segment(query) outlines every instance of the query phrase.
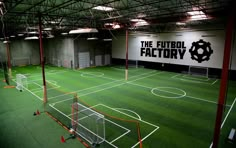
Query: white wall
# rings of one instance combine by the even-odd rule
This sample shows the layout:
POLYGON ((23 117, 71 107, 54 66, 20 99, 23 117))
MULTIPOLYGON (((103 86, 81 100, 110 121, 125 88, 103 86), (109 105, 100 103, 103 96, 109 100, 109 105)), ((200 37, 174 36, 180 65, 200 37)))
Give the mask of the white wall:
MULTIPOLYGON (((19 39, 20 40, 15 40, 10 42, 9 44, 10 54, 11 60, 18 59, 22 59, 27 58, 29 59, 31 64, 38 64, 40 63, 39 50, 39 41, 37 40, 27 41, 19 39)), ((0 43, 0 53, 1 57, 5 60, 7 60, 6 49, 6 44, 0 43)))
POLYGON ((73 64, 73 69, 74 67, 74 43, 73 38, 52 38, 54 39, 49 39, 44 41, 44 48, 45 54, 49 63, 54 64, 57 66, 61 66, 69 68, 71 68, 71 60, 73 64))
MULTIPOLYGON (((129 35, 129 41, 128 45, 129 51, 129 59, 133 60, 148 61, 153 62, 168 63, 184 65, 188 65, 201 66, 215 68, 222 68, 223 56, 225 36, 225 30, 216 30, 214 31, 196 31, 192 32, 172 33, 163 33, 152 35, 129 35), (149 48, 153 50, 153 48, 161 48, 157 46, 157 41, 175 41, 175 42, 179 41, 184 42, 186 49, 180 47, 180 51, 186 50, 184 54, 183 59, 180 59, 180 54, 177 54, 177 60, 174 55, 174 57, 164 57, 163 54, 159 58, 159 51, 157 50, 154 51, 154 56, 156 55, 158 57, 145 56, 147 50, 142 50, 146 52, 141 56, 141 50, 142 46, 141 41, 152 41, 152 47, 144 47, 144 49, 149 48), (191 47, 193 42, 199 41, 201 39, 206 42, 209 42, 213 52, 210 56, 210 59, 207 61, 198 62, 198 61, 191 59, 191 55, 189 51, 191 47)), ((117 40, 113 40, 112 47, 112 58, 125 59, 125 35, 121 36, 117 36, 117 40)), ((232 63, 232 69, 236 70, 236 52, 235 48, 236 40, 234 42, 234 49, 232 63)), ((172 48, 168 48, 170 52, 174 52, 172 48)))

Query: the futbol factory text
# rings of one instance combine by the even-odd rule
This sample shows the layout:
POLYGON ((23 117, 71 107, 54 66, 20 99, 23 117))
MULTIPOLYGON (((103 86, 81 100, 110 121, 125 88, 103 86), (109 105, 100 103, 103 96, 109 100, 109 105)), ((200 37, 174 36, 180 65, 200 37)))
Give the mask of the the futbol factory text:
POLYGON ((185 42, 183 41, 157 41, 156 43, 156 47, 153 47, 153 41, 141 41, 140 56, 151 57, 167 58, 174 59, 183 59, 184 55, 185 55, 186 49, 185 42))

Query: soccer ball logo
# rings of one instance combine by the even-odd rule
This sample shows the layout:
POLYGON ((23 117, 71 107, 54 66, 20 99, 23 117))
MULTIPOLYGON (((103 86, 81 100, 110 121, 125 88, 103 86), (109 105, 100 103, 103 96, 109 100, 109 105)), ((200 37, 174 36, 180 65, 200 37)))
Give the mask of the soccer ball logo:
POLYGON ((211 55, 213 52, 213 50, 211 48, 211 44, 208 42, 206 42, 201 39, 199 41, 195 42, 192 43, 192 47, 189 50, 192 59, 198 61, 198 63, 200 63, 204 61, 208 61, 209 60, 211 55))

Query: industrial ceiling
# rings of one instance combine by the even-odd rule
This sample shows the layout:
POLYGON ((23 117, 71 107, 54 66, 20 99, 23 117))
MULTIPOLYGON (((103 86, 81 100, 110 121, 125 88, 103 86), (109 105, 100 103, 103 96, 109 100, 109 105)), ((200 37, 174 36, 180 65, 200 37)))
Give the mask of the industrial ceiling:
POLYGON ((29 30, 37 28, 39 21, 39 15, 41 17, 43 28, 51 28, 47 30, 56 34, 57 33, 67 32, 72 29, 81 28, 96 28, 99 30, 124 30, 128 29, 135 30, 161 32, 161 30, 170 29, 175 29, 181 27, 187 27, 193 25, 200 25, 204 24, 205 26, 209 25, 213 26, 217 24, 222 24, 224 25, 231 5, 233 0, 0 0, 0 10, 1 22, 0 26, 2 31, 0 35, 1 37, 6 36, 16 36, 20 33, 27 33, 29 30), (197 14, 191 14, 192 11, 196 11, 203 19, 191 19, 192 16, 197 14), (95 9, 102 6, 102 10, 95 9))

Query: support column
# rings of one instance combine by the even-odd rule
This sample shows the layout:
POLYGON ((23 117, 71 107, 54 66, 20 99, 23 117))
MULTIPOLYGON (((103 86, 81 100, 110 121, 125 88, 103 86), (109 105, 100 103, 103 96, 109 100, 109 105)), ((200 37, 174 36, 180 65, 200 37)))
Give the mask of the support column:
POLYGON ((128 30, 126 30, 126 66, 125 75, 125 79, 128 80, 128 30))
POLYGON ((39 16, 39 37, 40 53, 40 59, 42 71, 43 83, 43 92, 44 96, 43 97, 44 108, 45 110, 45 106, 47 102, 47 94, 46 83, 45 72, 44 63, 45 65, 44 58, 44 52, 43 48, 42 35, 42 25, 41 18, 41 14, 39 14, 38 18, 39 16))
POLYGON ((7 38, 5 38, 6 44, 6 50, 8 61, 8 73, 11 80, 12 77, 11 64, 11 60, 10 53, 9 40, 8 42, 7 38))
POLYGON ((220 89, 218 101, 218 105, 216 117, 214 133, 214 137, 212 146, 213 148, 217 148, 218 146, 219 141, 220 137, 221 125, 223 114, 225 99, 227 91, 228 75, 229 66, 230 60, 230 55, 233 36, 235 21, 235 5, 236 3, 234 3, 232 7, 232 10, 229 16, 226 28, 226 36, 225 41, 224 54, 222 71, 221 76, 220 89))

